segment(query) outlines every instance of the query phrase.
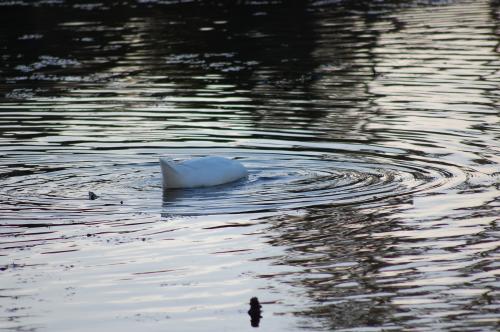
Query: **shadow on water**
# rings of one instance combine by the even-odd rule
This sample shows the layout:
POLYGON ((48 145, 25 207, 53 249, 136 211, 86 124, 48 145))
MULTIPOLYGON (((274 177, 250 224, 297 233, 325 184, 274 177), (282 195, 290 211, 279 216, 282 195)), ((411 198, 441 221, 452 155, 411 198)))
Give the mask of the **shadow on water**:
MULTIPOLYGON (((293 280, 286 280, 303 290, 313 302, 302 311, 298 310, 295 314, 303 319, 301 324, 303 328, 312 327, 319 329, 345 329, 363 326, 383 326, 388 324, 398 312, 398 308, 391 301, 395 295, 394 290, 384 288, 385 279, 380 277, 380 271, 388 265, 381 258, 387 255, 392 255, 393 245, 399 240, 392 238, 374 238, 373 234, 389 231, 399 224, 394 220, 390 220, 390 214, 368 213, 349 207, 335 208, 310 209, 304 215, 274 217, 273 226, 283 236, 274 238, 270 243, 274 245, 286 247, 286 254, 277 262, 286 266, 294 266, 299 268, 293 280)), ((393 200, 383 205, 401 206, 412 203, 399 200, 393 200)), ((377 210, 377 206, 372 206, 373 211, 377 210)))
POLYGON ((488 329, 492 320, 481 321, 475 314, 494 315, 494 267, 491 260, 495 251, 491 236, 495 234, 496 224, 492 223, 480 234, 467 236, 467 242, 457 241, 456 236, 447 233, 411 238, 408 233, 416 232, 432 234, 424 227, 409 226, 407 221, 393 217, 406 210, 412 211, 412 200, 390 200, 378 207, 374 206, 364 211, 350 208, 310 209, 303 216, 285 216, 273 218, 273 227, 282 236, 271 239, 270 244, 287 248, 285 254, 277 260, 277 264, 297 267, 293 278, 286 276, 261 276, 265 278, 277 278, 300 288, 313 302, 302 310, 298 310, 294 313, 303 319, 300 325, 304 328, 333 329, 355 329, 360 326, 389 328, 401 324, 416 325, 430 329, 451 327, 460 324, 466 326, 470 323, 488 329), (488 248, 478 256, 473 248, 478 246, 488 248), (458 322, 460 315, 468 315, 469 322, 458 322), (476 256, 475 263, 466 263, 470 254, 476 256), (463 281, 471 283, 465 291, 463 281))

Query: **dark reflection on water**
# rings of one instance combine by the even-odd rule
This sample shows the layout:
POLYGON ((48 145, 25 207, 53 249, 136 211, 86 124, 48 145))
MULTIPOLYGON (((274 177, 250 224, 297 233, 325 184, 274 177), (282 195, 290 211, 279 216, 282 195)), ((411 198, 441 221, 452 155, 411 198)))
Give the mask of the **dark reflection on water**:
POLYGON ((271 331, 309 330, 390 331, 495 331, 498 325, 499 167, 498 76, 498 12, 495 2, 483 1, 317 1, 224 3, 220 2, 182 3, 167 1, 109 2, 50 1, 0 1, 0 254, 0 326, 13 331, 121 330, 253 330, 248 315, 248 299, 258 297, 262 307, 259 329, 271 331), (179 159, 214 154, 239 159, 250 171, 248 179, 217 188, 162 192, 158 157, 164 155, 179 159), (90 201, 89 191, 99 196, 90 201))
MULTIPOLYGON (((317 303, 296 313, 314 319, 307 321, 304 326, 315 325, 319 328, 338 329, 349 328, 356 329, 362 326, 385 326, 389 328, 401 326, 417 326, 423 330, 435 330, 459 328, 467 329, 470 324, 475 329, 492 327, 493 320, 483 318, 496 316, 494 295, 496 291, 495 264, 492 258, 496 256, 495 224, 488 225, 480 234, 460 236, 450 234, 442 235, 430 235, 417 239, 392 234, 403 233, 404 221, 393 217, 394 207, 411 206, 413 201, 401 199, 389 201, 384 213, 373 213, 372 209, 365 211, 346 209, 314 209, 304 216, 275 218, 274 225, 284 236, 273 239, 272 244, 289 248, 278 264, 298 266, 303 270, 290 282, 304 288, 306 294, 317 303)), ((423 225, 417 229, 422 233, 431 225, 423 225)))

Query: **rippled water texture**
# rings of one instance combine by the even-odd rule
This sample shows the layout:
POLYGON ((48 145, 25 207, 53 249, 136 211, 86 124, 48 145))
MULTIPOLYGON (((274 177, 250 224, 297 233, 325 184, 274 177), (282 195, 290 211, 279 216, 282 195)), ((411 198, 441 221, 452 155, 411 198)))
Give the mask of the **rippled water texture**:
POLYGON ((254 331, 248 313, 250 297, 258 296, 263 309, 259 329, 266 331, 497 331, 500 315, 499 292, 500 75, 498 1, 276 1, 180 3, 176 1, 135 1, 93 2, 63 1, 1 1, 0 11, 0 331, 254 331), (158 158, 163 155, 179 160, 206 155, 219 155, 240 160, 249 170, 248 178, 226 185, 199 189, 162 191, 158 158), (90 201, 89 191, 99 197, 90 201))

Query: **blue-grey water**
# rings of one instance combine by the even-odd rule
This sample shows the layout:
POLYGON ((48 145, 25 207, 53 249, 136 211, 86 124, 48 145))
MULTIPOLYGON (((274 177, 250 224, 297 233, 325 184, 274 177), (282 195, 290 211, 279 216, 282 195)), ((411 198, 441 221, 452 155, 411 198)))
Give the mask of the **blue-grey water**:
POLYGON ((499 1, 205 1, 14 1, 0 1, 0 331, 498 331, 500 318, 500 231, 500 120, 499 1), (214 188, 162 191, 158 158, 165 155, 177 160, 206 155, 219 155, 240 160, 250 171, 247 179, 214 188), (262 317, 257 328, 251 326, 248 302, 256 295, 262 304, 262 317), (90 190, 99 198, 89 200, 90 190))

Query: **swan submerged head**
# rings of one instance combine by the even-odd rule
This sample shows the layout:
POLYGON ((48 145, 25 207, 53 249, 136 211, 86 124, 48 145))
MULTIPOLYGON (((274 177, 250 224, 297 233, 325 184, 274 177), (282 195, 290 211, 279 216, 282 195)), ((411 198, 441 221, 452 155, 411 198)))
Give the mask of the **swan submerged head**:
POLYGON ((235 181, 248 175, 248 170, 238 161, 222 157, 214 156, 209 156, 190 159, 180 162, 176 162, 169 158, 160 158, 160 164, 161 168, 163 189, 209 187, 219 185, 235 181))

